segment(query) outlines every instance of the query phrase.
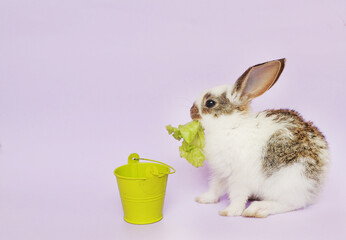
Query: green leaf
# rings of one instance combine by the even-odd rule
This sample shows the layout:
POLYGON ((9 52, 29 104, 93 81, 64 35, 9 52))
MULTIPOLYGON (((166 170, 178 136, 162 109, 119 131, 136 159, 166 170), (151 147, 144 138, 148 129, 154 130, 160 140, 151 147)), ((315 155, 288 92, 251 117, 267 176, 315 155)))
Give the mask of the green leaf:
POLYGON ((186 141, 183 141, 181 146, 179 148, 181 157, 186 159, 189 163, 196 167, 200 167, 204 165, 203 164, 205 158, 201 150, 200 149, 193 145, 188 144, 186 141))
POLYGON ((182 136, 187 143, 191 144, 192 142, 195 138, 199 129, 200 125, 201 124, 197 121, 193 121, 183 125, 179 125, 179 129, 181 133, 182 136))
POLYGON ((181 140, 182 136, 179 129, 171 126, 172 125, 168 125, 167 127, 166 125, 166 128, 169 134, 174 134, 172 135, 175 139, 180 140, 181 140))
POLYGON ((181 157, 186 159, 189 163, 196 167, 202 167, 205 159, 203 152, 202 153, 205 143, 205 137, 204 130, 201 126, 199 122, 195 120, 186 124, 177 126, 178 128, 173 127, 170 125, 166 126, 168 133, 172 135, 175 139, 179 140, 183 139, 182 145, 179 148, 181 157))

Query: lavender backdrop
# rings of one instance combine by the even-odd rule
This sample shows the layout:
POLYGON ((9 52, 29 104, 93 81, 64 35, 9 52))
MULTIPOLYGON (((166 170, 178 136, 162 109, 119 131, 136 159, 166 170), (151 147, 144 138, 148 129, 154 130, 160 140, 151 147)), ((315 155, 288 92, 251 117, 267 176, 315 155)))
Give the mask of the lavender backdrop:
POLYGON ((345 239, 346 206, 344 143, 346 114, 345 104, 346 42, 346 4, 345 0, 313 1, 273 1, 207 1, 187 0, 183 1, 85 0, 38 1, 0 0, 0 156, 0 240, 29 239, 200 239, 278 239, 345 239), (167 135, 164 127, 168 124, 180 124, 189 121, 189 107, 202 90, 219 84, 232 83, 251 65, 283 57, 287 58, 286 68, 277 84, 267 93, 254 102, 254 108, 259 111, 268 108, 293 108, 301 112, 306 119, 314 121, 328 138, 332 154, 332 163, 329 181, 318 203, 306 209, 262 219, 230 218, 218 216, 217 212, 228 205, 226 197, 217 205, 201 205, 194 202, 194 197, 207 189, 208 167, 196 169, 180 158, 177 149, 180 144, 167 135), (156 224, 140 226, 125 223, 113 170, 126 163, 128 154, 138 152, 141 156, 166 162, 176 168, 177 173, 169 177, 164 210, 164 219, 156 224))

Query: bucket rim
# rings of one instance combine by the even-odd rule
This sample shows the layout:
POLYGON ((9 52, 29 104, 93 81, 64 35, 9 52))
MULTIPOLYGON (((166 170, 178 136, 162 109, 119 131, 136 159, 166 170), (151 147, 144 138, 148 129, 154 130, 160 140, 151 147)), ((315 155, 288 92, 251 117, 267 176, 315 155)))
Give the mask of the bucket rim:
MULTIPOLYGON (((120 166, 116 168, 113 172, 115 176, 122 179, 137 180, 146 180, 149 178, 147 177, 129 177, 121 175, 117 173, 117 170, 123 167, 125 167, 131 164, 126 164, 121 166, 120 166)), ((169 171, 171 170, 167 167, 167 172, 160 172, 160 174, 165 174, 162 176, 166 175, 171 174, 173 173, 169 171)), ((148 163, 139 163, 137 164, 146 165, 158 165, 160 164, 148 163)))
POLYGON ((119 167, 114 170, 114 174, 117 178, 133 180, 145 180, 149 178, 130 177, 123 176, 116 173, 117 170, 122 167, 133 164, 148 164, 161 165, 167 167, 168 171, 169 172, 165 172, 153 173, 152 174, 157 177, 162 177, 169 174, 173 174, 177 171, 174 168, 169 165, 159 161, 150 159, 142 158, 141 159, 137 153, 133 153, 129 155, 128 160, 128 164, 123 165, 119 167), (143 163, 138 161, 142 160, 151 162, 153 163, 143 163), (173 170, 172 172, 170 171, 173 170))

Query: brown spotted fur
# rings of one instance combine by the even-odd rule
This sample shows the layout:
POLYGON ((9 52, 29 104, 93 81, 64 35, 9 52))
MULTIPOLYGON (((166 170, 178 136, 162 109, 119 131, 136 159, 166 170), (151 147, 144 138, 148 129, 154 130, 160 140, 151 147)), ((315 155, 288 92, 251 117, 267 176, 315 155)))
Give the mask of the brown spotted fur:
POLYGON ((232 114, 235 110, 239 111, 243 111, 245 112, 248 110, 249 106, 248 104, 239 105, 235 105, 231 103, 229 99, 227 97, 227 93, 225 92, 219 96, 215 96, 210 93, 206 93, 203 98, 202 113, 205 114, 212 114, 215 116, 213 117, 218 117, 222 115, 227 115, 232 114), (210 108, 206 107, 205 104, 210 99, 215 101, 216 103, 215 107, 210 108))
POLYGON ((292 110, 281 109, 279 110, 269 110, 265 111, 267 117, 271 117, 274 121, 282 123, 287 123, 287 128, 291 134, 292 138, 282 130, 279 130, 272 135, 267 144, 263 159, 263 168, 266 174, 270 175, 281 168, 281 167, 290 165, 300 161, 304 161, 305 169, 305 175, 310 178, 318 181, 325 164, 323 160, 320 158, 322 150, 326 150, 328 146, 322 133, 310 122, 305 122, 299 113, 292 110), (321 140, 317 142, 316 140, 321 140))
POLYGON ((190 114, 192 119, 194 120, 198 120, 202 118, 201 117, 199 113, 198 107, 194 104, 193 105, 190 110, 190 114))

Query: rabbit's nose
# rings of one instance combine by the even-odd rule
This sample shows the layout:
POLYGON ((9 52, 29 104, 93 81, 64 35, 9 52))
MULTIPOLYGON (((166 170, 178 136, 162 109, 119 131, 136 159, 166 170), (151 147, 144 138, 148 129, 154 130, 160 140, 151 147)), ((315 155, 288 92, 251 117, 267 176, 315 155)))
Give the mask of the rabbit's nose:
POLYGON ((199 113, 199 111, 196 105, 194 103, 190 110, 190 115, 193 120, 197 120, 201 119, 201 117, 199 113))

